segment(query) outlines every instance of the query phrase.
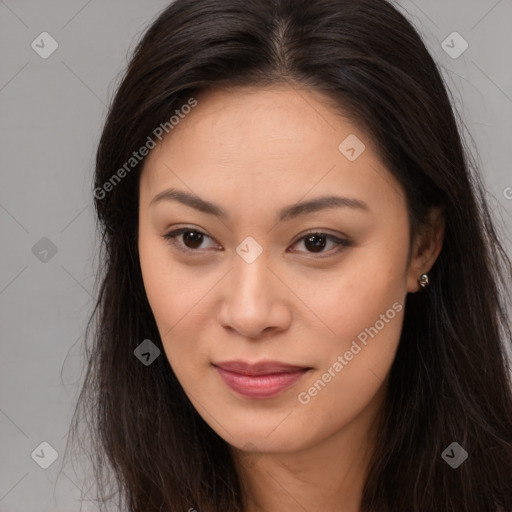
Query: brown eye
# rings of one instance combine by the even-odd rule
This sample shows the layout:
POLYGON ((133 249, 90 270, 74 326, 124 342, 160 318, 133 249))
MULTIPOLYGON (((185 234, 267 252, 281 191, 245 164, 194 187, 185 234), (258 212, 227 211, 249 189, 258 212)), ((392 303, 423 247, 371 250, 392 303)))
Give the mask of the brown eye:
MULTIPOLYGON (((339 238, 325 233, 317 232, 313 232, 305 235, 298 240, 295 245, 302 241, 306 250, 305 252, 322 254, 320 253, 326 253, 327 256, 340 252, 344 248, 350 246, 351 242, 348 240, 339 238), (327 245, 330 240, 334 247, 334 251, 323 251, 327 245)), ((297 251, 301 253, 305 251, 297 251)))
POLYGON ((201 245, 206 239, 210 239, 212 238, 202 232, 195 229, 187 228, 181 228, 161 236, 173 246, 182 251, 187 252, 200 252, 201 245), (182 242, 178 241, 180 237, 182 237, 182 242))
POLYGON ((183 241, 185 245, 189 248, 196 249, 200 246, 203 240, 203 234, 195 231, 186 231, 182 233, 183 237, 183 241))
POLYGON ((326 241, 327 237, 323 235, 316 234, 312 234, 304 238, 304 242, 305 246, 308 250, 312 250, 312 252, 321 252, 326 245, 326 241))

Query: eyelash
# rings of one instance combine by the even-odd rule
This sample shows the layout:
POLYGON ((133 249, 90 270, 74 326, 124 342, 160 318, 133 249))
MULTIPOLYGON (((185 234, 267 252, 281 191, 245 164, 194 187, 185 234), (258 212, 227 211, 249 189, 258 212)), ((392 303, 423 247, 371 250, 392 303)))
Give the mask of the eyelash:
MULTIPOLYGON (((187 228, 181 228, 162 235, 162 237, 172 246, 182 252, 196 255, 202 251, 201 249, 193 249, 180 247, 175 239, 185 233, 190 232, 203 235, 203 236, 212 239, 207 234, 197 229, 187 228)), ((292 244, 294 245, 312 235, 318 235, 334 241, 339 247, 330 253, 315 253, 311 252, 308 254, 322 254, 322 256, 313 256, 317 258, 329 257, 339 253, 345 248, 351 246, 352 242, 346 239, 341 239, 333 235, 316 231, 313 231, 306 233, 295 242, 292 244)), ((298 252, 304 252, 303 250, 298 252)))

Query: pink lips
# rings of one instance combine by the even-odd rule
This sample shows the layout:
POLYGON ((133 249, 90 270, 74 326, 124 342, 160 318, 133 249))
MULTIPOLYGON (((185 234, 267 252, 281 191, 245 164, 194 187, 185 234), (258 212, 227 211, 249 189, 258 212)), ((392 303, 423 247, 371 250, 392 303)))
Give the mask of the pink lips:
POLYGON ((253 364, 238 360, 215 363, 214 366, 225 383, 234 391, 248 398, 262 399, 276 396, 296 383, 310 368, 296 366, 274 361, 265 361, 253 364))

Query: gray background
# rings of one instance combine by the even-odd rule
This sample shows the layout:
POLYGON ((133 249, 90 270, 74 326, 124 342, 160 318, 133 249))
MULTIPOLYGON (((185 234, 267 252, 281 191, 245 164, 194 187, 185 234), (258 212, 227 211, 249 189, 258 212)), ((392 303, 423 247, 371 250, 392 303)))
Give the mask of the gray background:
MULTIPOLYGON (((98 245, 92 204, 92 179, 94 156, 107 106, 127 62, 128 53, 153 17, 168 4, 167 0, 54 0, 0 0, 0 131, 1 135, 0 222, 2 245, 0 256, 0 320, 2 331, 0 362, 0 512, 98 510, 83 485, 80 472, 68 464, 61 466, 69 423, 82 376, 83 358, 82 348, 84 328, 93 304, 92 290, 98 245), (30 45, 45 30, 58 42, 58 49, 46 59, 41 58, 30 45), (51 466, 44 470, 34 460, 48 460, 49 450, 38 446, 45 440, 60 454, 51 466), (53 244, 57 252, 42 252, 53 244)), ((512 83, 510 60, 512 53, 512 2, 508 0, 414 0, 397 4, 419 30, 443 72, 457 107, 468 129, 467 142, 478 157, 507 248, 511 249, 512 203, 511 143, 512 83), (447 54, 441 44, 455 30, 470 44, 468 48, 457 60, 447 54)))

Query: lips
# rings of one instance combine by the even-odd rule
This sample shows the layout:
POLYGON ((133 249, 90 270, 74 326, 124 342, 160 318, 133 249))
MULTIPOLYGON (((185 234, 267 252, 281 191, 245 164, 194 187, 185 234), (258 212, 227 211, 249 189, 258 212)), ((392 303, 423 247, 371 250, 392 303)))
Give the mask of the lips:
POLYGON ((264 361, 255 363, 251 363, 240 360, 214 363, 214 366, 236 373, 247 375, 266 375, 280 373, 287 373, 300 371, 309 369, 308 367, 304 367, 292 365, 276 361, 264 361))
POLYGON ((266 361, 251 363, 239 360, 212 363, 223 380, 232 390, 245 397, 262 399, 276 396, 296 383, 311 368, 293 365, 277 361, 266 361))

